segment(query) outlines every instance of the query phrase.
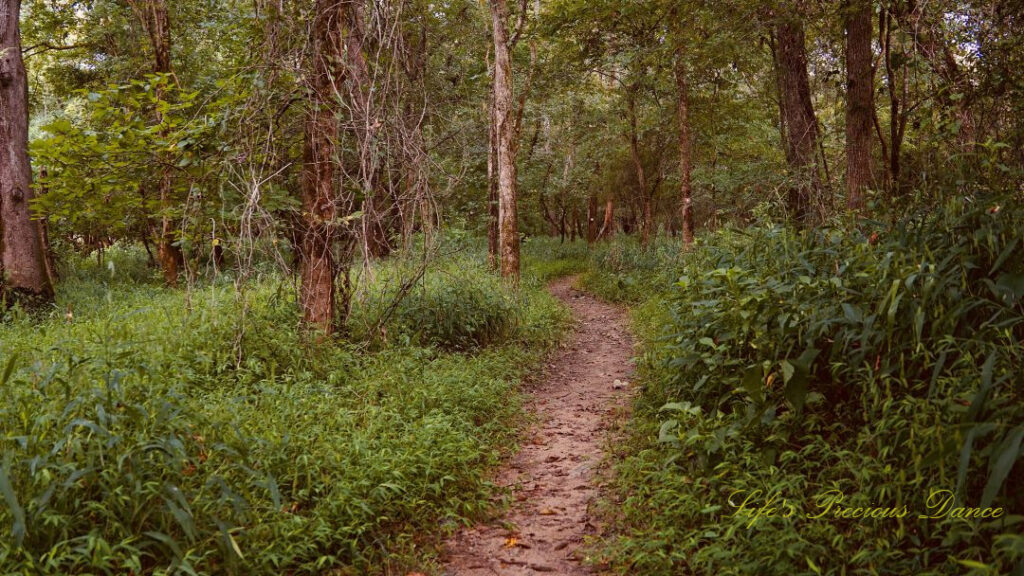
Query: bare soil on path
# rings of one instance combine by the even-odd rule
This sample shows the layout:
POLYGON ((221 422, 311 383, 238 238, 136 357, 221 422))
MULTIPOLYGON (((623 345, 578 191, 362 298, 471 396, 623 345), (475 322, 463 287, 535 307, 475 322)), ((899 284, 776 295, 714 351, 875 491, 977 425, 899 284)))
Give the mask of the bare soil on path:
POLYGON ((593 573, 581 561, 584 536, 597 530, 589 508, 598 492, 595 473, 603 457, 602 449, 615 415, 625 413, 633 349, 625 311, 571 288, 574 279, 565 277, 549 286, 552 293, 571 307, 578 324, 567 345, 552 355, 545 376, 537 379, 528 407, 537 417, 537 424, 529 430, 522 447, 508 467, 498 473, 497 482, 512 489, 513 502, 502 518, 461 531, 448 542, 445 569, 447 576, 511 576, 549 573, 570 576, 593 573))

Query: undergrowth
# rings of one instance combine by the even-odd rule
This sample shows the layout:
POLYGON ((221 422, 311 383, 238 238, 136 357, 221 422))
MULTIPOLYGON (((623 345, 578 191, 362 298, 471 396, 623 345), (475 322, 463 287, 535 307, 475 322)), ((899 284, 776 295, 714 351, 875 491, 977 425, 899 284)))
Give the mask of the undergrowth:
MULTIPOLYGON (((517 385, 566 328, 566 312, 531 278, 517 295, 491 279, 480 258, 467 256, 433 271, 387 325, 394 338, 370 349, 358 339, 316 344, 300 332, 291 280, 270 274, 252 280, 238 293, 229 279, 210 281, 187 293, 161 287, 135 251, 109 250, 104 263, 76 262, 64 276, 54 308, 41 319, 11 311, 0 328, 0 477, 0 573, 65 574, 388 574, 421 565, 436 552, 441 536, 493 508, 489 471, 513 445, 521 408, 517 385)), ((382 299, 365 298, 352 314, 373 318, 382 299)))
POLYGON ((708 234, 686 255, 668 241, 649 252, 619 241, 594 249, 582 284, 605 298, 634 304, 634 320, 644 347, 638 374, 643 393, 638 397, 629 443, 621 449, 614 489, 603 507, 616 535, 595 547, 595 557, 620 574, 1024 574, 1024 451, 1024 373, 1024 236, 1019 197, 961 202, 904 218, 896 225, 866 224, 863 231, 835 228, 797 234, 784 229, 759 227, 708 234), (963 518, 965 508, 1003 510, 999 518, 963 518), (892 509, 890 517, 863 517, 855 509, 892 509))

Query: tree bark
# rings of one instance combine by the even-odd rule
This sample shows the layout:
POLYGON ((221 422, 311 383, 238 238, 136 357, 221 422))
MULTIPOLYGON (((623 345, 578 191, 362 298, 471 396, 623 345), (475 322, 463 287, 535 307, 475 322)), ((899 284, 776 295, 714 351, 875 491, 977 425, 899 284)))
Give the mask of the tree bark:
POLYGON ((676 81, 680 171, 681 213, 683 242, 684 248, 690 248, 694 242, 694 222, 692 202, 692 143, 689 119, 689 90, 683 50, 679 49, 675 69, 675 77, 676 81))
POLYGON ((864 208, 864 192, 872 183, 871 164, 871 148, 874 111, 874 87, 872 67, 872 0, 849 0, 847 8, 846 28, 847 100, 845 133, 846 141, 847 169, 846 173, 847 207, 857 212, 864 208))
POLYGON ((492 22, 492 30, 495 54, 494 73, 494 102, 497 149, 498 194, 500 266, 502 277, 518 283, 520 270, 520 258, 517 204, 517 169, 516 162, 518 131, 513 105, 513 82, 509 39, 506 24, 509 16, 506 0, 489 0, 492 22))
POLYGON ((788 200, 790 213, 798 222, 806 224, 809 220, 812 201, 816 199, 820 184, 817 172, 817 127, 809 86, 804 30, 798 6, 791 3, 778 17, 776 23, 776 33, 778 46, 779 72, 782 76, 781 86, 789 165, 796 181, 790 191, 788 200))
POLYGON ((776 35, 776 30, 772 29, 769 36, 769 45, 771 50, 776 92, 779 117, 778 128, 780 136, 780 142, 788 165, 791 162, 792 154, 789 141, 786 123, 785 92, 784 79, 776 35))
POLYGON ((28 148, 28 93, 27 78, 21 51, 21 41, 19 24, 20 0, 0 0, 0 231, 0 287, 34 297, 49 298, 53 296, 53 287, 45 264, 45 251, 38 222, 33 220, 29 203, 33 198, 32 177, 28 148))
POLYGON ((488 135, 489 139, 488 150, 488 190, 487 219, 488 241, 488 261, 491 267, 496 270, 500 268, 499 221, 498 179, 497 152, 498 141, 497 134, 498 130, 496 118, 494 94, 494 90, 492 85, 489 106, 489 116, 490 120, 488 135))
POLYGON ((598 232, 599 231, 597 219, 598 213, 598 200, 596 190, 591 190, 588 199, 586 218, 586 231, 585 235, 587 243, 591 244, 597 240, 598 232))
POLYGON ((343 77, 342 57, 343 53, 343 4, 333 0, 317 0, 312 28, 311 52, 308 63, 307 94, 301 195, 303 227, 300 248, 300 274, 301 278, 300 303, 304 322, 316 328, 326 337, 334 333, 335 292, 334 288, 335 264, 332 249, 335 233, 336 200, 335 164, 337 156, 338 124, 337 84, 343 77))
POLYGON ((599 239, 609 239, 613 237, 615 233, 614 214, 614 199, 609 198, 606 203, 602 225, 597 237, 599 239))

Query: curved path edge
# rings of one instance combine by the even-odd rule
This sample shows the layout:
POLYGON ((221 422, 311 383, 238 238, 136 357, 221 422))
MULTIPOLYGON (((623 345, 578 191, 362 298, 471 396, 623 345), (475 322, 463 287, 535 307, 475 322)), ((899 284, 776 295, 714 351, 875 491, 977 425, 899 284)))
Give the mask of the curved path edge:
POLYGON ((503 516, 488 523, 461 530, 447 542, 444 569, 445 576, 512 576, 548 573, 569 576, 594 573, 581 562, 584 537, 597 531, 590 508, 598 493, 596 469, 602 461, 604 444, 615 413, 628 405, 633 345, 625 310, 599 300, 573 288, 574 277, 554 281, 548 289, 572 310, 577 325, 567 342, 548 359, 546 372, 531 390, 527 408, 538 417, 535 425, 528 430, 519 453, 496 476, 497 485, 511 488, 513 502, 503 516))

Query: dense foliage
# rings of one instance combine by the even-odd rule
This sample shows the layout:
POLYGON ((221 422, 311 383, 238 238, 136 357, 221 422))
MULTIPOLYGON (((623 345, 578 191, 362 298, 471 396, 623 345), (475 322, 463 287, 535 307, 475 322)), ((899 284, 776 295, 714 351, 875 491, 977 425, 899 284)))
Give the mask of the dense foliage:
POLYGON ((596 546, 619 573, 1015 573, 1024 576, 1024 397, 1024 242, 1021 180, 1024 168, 1024 3, 1007 0, 380 0, 0 0, 0 369, 0 573, 200 574, 395 573, 429 568, 441 534, 493 507, 487 472, 513 444, 521 400, 516 387, 567 328, 566 312, 544 292, 544 281, 579 272, 585 289, 633 307, 643 345, 640 396, 610 503, 615 537, 596 546), (908 506, 910 517, 894 519, 808 518, 831 489, 845 494, 842 506, 908 506), (946 490, 959 504, 1007 511, 999 519, 918 518, 935 490, 946 490), (750 517, 748 505, 775 501, 805 517, 750 517), (519 278, 519 243, 529 263, 519 278))
MULTIPOLYGON (((425 318, 423 345, 385 346, 372 353, 360 352, 358 340, 350 346, 316 347, 300 334, 294 308, 280 302, 293 296, 286 279, 268 276, 238 296, 227 281, 215 281, 189 295, 155 285, 138 250, 111 249, 103 266, 78 260, 58 295, 59 310, 41 323, 29 317, 10 317, 0 329, 3 363, 0 409, 0 497, 0 524, 7 535, 0 540, 0 572, 50 574, 95 573, 372 573, 422 562, 444 532, 489 510, 492 491, 486 474, 513 440, 519 409, 515 384, 566 326, 564 312, 539 288, 524 289, 500 334, 488 334, 471 302, 445 310, 443 323, 425 318), (444 351, 470 337, 490 346, 471 356, 444 351)), ((423 296, 406 300, 396 330, 430 298, 468 292, 487 304, 511 298, 473 257, 459 261, 460 278, 439 274, 428 281, 423 296)))
POLYGON ((637 317, 646 341, 641 366, 644 388, 631 449, 618 467, 620 535, 602 548, 621 573, 848 573, 1008 573, 1024 563, 1024 542, 1020 534, 1024 400, 1020 369, 1024 319, 1024 254, 1019 198, 981 198, 947 203, 946 207, 862 232, 824 229, 801 235, 771 227, 721 231, 684 259, 658 259, 615 244, 597 254, 585 284, 610 297, 641 301, 637 317), (836 518, 837 503, 828 511, 829 490, 845 494, 841 507, 908 507, 906 518, 836 518), (942 494, 928 500, 934 490, 947 490, 959 507, 1003 507, 1000 519, 964 519, 941 507, 942 494), (775 499, 773 506, 796 514, 755 517, 757 509, 775 499))

